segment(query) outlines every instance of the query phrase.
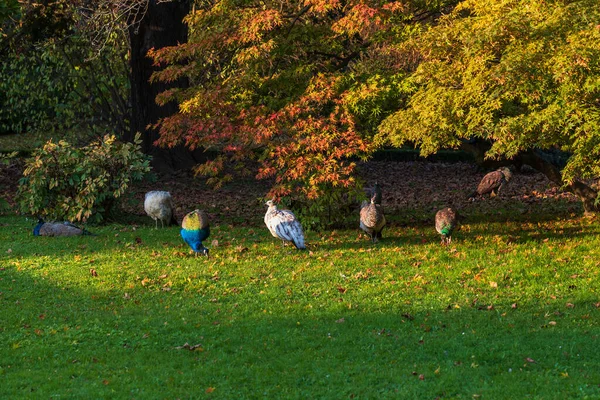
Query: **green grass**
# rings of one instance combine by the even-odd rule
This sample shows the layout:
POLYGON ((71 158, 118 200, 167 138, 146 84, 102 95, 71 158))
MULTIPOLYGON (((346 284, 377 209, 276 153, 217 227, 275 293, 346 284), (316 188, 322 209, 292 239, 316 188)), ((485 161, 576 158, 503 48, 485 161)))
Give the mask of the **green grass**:
POLYGON ((308 235, 309 253, 282 247, 263 227, 241 229, 224 225, 213 227, 210 259, 192 257, 179 239, 178 229, 111 225, 93 229, 98 236, 67 238, 36 238, 31 235, 32 222, 22 217, 0 216, 0 398, 108 398, 112 399, 187 398, 469 398, 549 398, 600 398, 600 327, 599 290, 600 230, 596 222, 575 217, 535 222, 469 222, 457 233, 451 246, 443 248, 432 226, 394 227, 385 231, 385 241, 373 246, 357 230, 308 235), (192 351, 182 345, 200 346, 192 351))

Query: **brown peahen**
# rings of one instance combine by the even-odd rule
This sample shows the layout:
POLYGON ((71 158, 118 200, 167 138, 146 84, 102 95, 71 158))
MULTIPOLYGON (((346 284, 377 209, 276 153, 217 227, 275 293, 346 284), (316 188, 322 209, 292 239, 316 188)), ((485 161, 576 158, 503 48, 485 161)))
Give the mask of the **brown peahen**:
POLYGON ((375 183, 371 196, 371 202, 364 201, 361 206, 360 213, 360 228, 370 236, 373 243, 382 238, 382 231, 386 224, 386 221, 382 205, 381 206, 382 194, 381 189, 377 183, 375 183))
POLYGON ((491 198, 492 197, 496 196, 501 189, 505 185, 510 181, 512 177, 512 173, 510 169, 506 167, 502 167, 485 175, 480 182, 475 192, 469 195, 469 199, 473 199, 478 196, 482 196, 489 193, 491 198))
POLYGON ((443 245, 447 245, 451 243, 452 235, 458 224, 459 215, 451 208, 443 208, 436 213, 435 218, 435 226, 436 230, 441 236, 441 242, 443 245))

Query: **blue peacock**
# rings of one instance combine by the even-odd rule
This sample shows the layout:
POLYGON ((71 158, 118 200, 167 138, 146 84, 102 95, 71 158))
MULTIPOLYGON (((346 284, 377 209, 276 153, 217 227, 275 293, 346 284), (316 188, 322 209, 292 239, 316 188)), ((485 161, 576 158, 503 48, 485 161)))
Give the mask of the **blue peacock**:
POLYGON ((66 236, 95 235, 84 228, 79 227, 67 221, 63 222, 45 222, 42 218, 38 218, 38 224, 34 227, 33 232, 33 236, 49 236, 53 237, 60 236, 66 236))
POLYGON ((209 249, 204 246, 202 242, 208 238, 210 234, 210 228, 207 213, 201 210, 194 210, 185 216, 182 222, 181 236, 184 240, 194 252, 196 256, 199 254, 209 256, 209 249))

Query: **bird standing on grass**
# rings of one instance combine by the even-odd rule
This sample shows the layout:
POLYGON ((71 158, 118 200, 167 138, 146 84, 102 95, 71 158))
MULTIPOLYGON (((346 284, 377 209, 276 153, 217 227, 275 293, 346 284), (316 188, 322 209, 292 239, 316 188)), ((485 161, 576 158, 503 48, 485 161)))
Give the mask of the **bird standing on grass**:
POLYGON ((45 222, 40 217, 38 220, 38 224, 34 227, 33 232, 33 236, 68 236, 89 235, 93 235, 92 233, 83 228, 78 227, 70 222, 45 222))
POLYGON ((172 224, 176 225, 177 223, 176 218, 175 220, 173 201, 169 192, 165 191, 150 191, 145 194, 144 209, 148 216, 155 220, 156 228, 158 227, 158 221, 160 220, 162 228, 166 222, 167 225, 172 224))
POLYGON ((497 195, 500 189, 510 181, 512 177, 512 173, 508 167, 502 167, 485 175, 480 182, 475 192, 474 192, 468 197, 472 199, 489 193, 491 198, 497 195))
POLYGON ((436 230, 441 236, 441 242, 443 245, 447 245, 451 243, 451 237, 452 233, 456 227, 458 222, 458 216, 456 212, 450 208, 445 208, 440 210, 436 213, 435 220, 435 226, 436 230))
POLYGON ((201 210, 194 210, 185 216, 182 222, 181 236, 184 240, 194 252, 196 256, 199 254, 209 256, 209 249, 203 246, 202 242, 208 238, 210 234, 210 229, 207 214, 201 210))
POLYGON ((364 201, 361 206, 360 213, 360 228, 370 236, 374 244, 377 240, 382 238, 382 231, 386 223, 386 221, 381 203, 382 195, 379 185, 376 183, 373 189, 370 202, 364 201))
POLYGON ((264 221, 272 235, 277 238, 281 239, 285 245, 285 241, 292 242, 297 249, 302 250, 306 250, 302 228, 300 223, 292 212, 288 210, 279 210, 272 200, 266 202, 268 208, 264 218, 264 221))

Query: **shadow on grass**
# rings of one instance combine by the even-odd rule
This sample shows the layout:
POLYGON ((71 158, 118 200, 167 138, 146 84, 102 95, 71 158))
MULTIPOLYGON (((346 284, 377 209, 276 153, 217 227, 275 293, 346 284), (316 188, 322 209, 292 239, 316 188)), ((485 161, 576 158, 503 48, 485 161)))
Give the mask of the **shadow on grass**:
POLYGON ((566 310, 561 299, 551 302, 532 298, 512 308, 510 299, 496 299, 495 307, 445 307, 441 309, 415 298, 408 305, 399 294, 389 293, 391 301, 382 305, 367 298, 340 294, 342 302, 330 302, 322 309, 312 299, 286 300, 282 303, 266 297, 258 298, 241 294, 208 299, 201 295, 130 288, 127 296, 91 289, 73 289, 10 267, 0 269, 2 340, 0 351, 0 372, 3 376, 2 393, 4 398, 37 397, 150 398, 202 397, 219 398, 449 398, 478 396, 496 398, 553 397, 600 396, 600 356, 597 350, 600 332, 593 300, 582 294, 566 310))

